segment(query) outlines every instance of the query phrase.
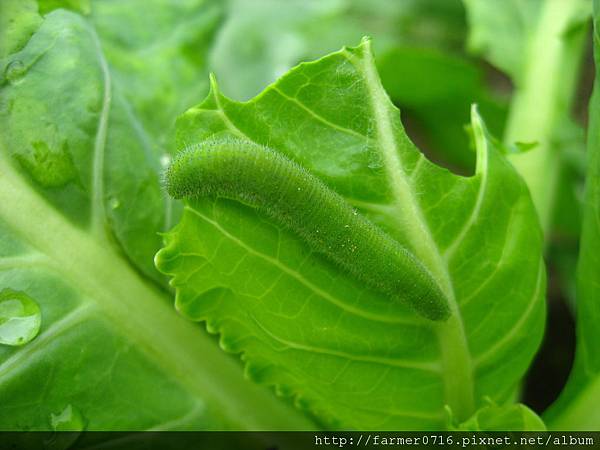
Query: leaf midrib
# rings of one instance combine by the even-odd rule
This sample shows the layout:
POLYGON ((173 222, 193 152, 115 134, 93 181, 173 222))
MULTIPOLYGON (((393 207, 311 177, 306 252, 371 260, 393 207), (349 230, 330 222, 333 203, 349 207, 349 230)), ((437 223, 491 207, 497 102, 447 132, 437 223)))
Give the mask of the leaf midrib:
POLYGON ((109 116, 111 107, 112 89, 111 77, 107 62, 103 53, 100 41, 94 29, 90 26, 86 24, 94 45, 95 55, 98 61, 101 71, 103 79, 103 90, 102 107, 98 122, 96 134, 94 140, 92 174, 91 215, 91 226, 93 231, 98 237, 103 239, 107 238, 104 228, 105 218, 104 201, 104 165, 109 116))
POLYGON ((351 64, 364 76, 375 120, 377 136, 380 143, 390 184, 393 190, 398 214, 407 225, 402 230, 407 233, 417 255, 433 273, 440 283, 449 303, 452 316, 445 322, 439 322, 436 327, 444 366, 443 377, 446 402, 459 420, 468 418, 474 412, 474 389, 472 361, 459 307, 456 301, 450 275, 444 259, 436 245, 411 186, 407 183, 408 177, 397 154, 397 144, 388 110, 385 105, 391 103, 380 82, 371 51, 370 41, 365 41, 365 57, 358 59, 346 49, 341 51, 351 64))

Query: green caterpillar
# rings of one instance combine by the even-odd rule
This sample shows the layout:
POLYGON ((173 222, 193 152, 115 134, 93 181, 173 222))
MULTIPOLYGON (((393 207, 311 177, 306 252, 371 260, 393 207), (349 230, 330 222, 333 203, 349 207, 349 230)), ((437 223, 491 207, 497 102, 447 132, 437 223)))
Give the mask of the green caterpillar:
POLYGON ((397 301, 406 302, 422 315, 431 320, 445 320, 450 313, 446 298, 429 271, 414 255, 357 212, 339 195, 296 163, 268 148, 248 141, 229 139, 218 141, 209 141, 183 151, 176 157, 166 171, 164 180, 167 191, 174 198, 209 196, 228 198, 251 205, 300 236, 314 251, 320 253, 375 290, 397 301))

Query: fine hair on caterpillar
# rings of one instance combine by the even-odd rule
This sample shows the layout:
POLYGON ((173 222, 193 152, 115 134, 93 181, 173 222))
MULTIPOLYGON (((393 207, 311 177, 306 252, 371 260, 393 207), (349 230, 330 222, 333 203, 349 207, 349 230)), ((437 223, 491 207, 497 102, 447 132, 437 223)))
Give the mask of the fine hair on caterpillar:
POLYGON ((412 253, 351 207, 342 197, 297 163, 269 148, 249 141, 231 138, 203 142, 185 149, 176 156, 165 172, 164 181, 167 192, 175 198, 206 197, 222 197, 239 201, 254 207, 297 235, 314 251, 322 255, 374 290, 392 299, 409 305, 418 313, 431 320, 444 320, 451 315, 447 299, 431 273, 412 253))

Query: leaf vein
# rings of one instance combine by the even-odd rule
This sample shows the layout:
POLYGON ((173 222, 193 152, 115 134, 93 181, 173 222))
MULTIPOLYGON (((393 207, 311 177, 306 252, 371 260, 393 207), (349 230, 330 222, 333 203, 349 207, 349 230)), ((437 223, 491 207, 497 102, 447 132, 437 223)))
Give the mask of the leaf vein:
POLYGON ((385 357, 356 354, 312 345, 303 344, 282 338, 276 335, 261 324, 253 315, 250 316, 259 328, 260 328, 268 337, 287 347, 281 351, 289 349, 307 352, 327 355, 358 362, 365 362, 372 363, 389 367, 395 367, 415 369, 423 371, 427 371, 439 374, 441 370, 440 366, 435 362, 426 362, 410 361, 402 359, 385 357))
POLYGON ((372 139, 368 136, 363 134, 349 128, 344 127, 334 123, 325 118, 309 108, 303 103, 296 98, 289 96, 279 89, 274 85, 270 88, 276 92, 285 99, 295 104, 313 117, 317 120, 330 127, 344 133, 349 134, 362 139, 368 140, 372 139))
POLYGON ((387 323, 410 325, 424 325, 425 321, 417 322, 417 317, 414 322, 404 318, 395 318, 366 312, 345 303, 341 300, 324 291, 305 278, 302 274, 284 264, 280 261, 257 250, 247 244, 240 239, 232 235, 217 222, 205 216, 198 211, 189 207, 184 208, 213 226, 226 237, 241 247, 248 252, 262 259, 276 267, 298 281, 315 294, 343 310, 349 313, 363 318, 369 320, 387 323))
POLYGON ((506 334, 483 353, 476 357, 474 361, 474 366, 476 369, 480 367, 496 353, 499 351, 519 333, 535 309, 534 307, 538 304, 537 299, 538 298, 542 288, 544 277, 544 271, 543 262, 540 262, 536 286, 526 309, 521 315, 518 321, 514 324, 509 333, 506 334))

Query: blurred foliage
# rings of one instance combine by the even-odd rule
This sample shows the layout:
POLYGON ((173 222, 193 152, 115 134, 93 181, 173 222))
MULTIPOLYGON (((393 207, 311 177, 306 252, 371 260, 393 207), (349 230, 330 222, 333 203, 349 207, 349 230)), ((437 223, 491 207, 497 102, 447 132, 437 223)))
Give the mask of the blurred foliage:
POLYGON ((433 159, 461 173, 469 173, 473 171, 474 156, 463 128, 469 121, 470 104, 477 103, 492 132, 497 135, 502 134, 507 105, 504 80, 495 74, 500 83, 486 83, 493 70, 465 54, 464 45, 467 29, 465 13, 461 0, 409 0, 400 2, 355 0, 280 1, 276 0, 230 0, 225 20, 210 54, 209 64, 225 94, 237 100, 249 99, 298 62, 315 59, 322 55, 359 41, 363 35, 373 36, 377 63, 384 86, 394 102, 399 106, 408 125, 408 132, 433 159))

